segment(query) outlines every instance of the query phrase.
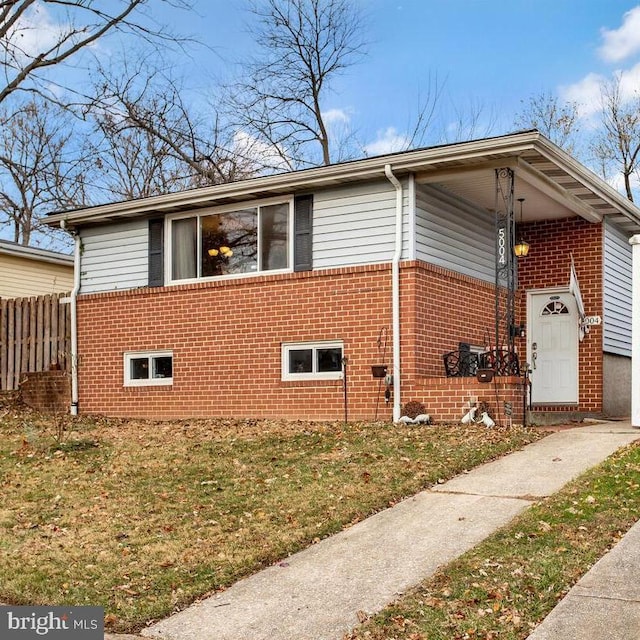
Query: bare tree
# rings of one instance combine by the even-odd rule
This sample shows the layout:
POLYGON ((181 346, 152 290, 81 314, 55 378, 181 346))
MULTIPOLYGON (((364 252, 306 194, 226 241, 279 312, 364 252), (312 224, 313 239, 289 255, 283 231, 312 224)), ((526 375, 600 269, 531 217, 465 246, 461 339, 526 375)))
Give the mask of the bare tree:
POLYGON ((231 128, 222 126, 213 108, 204 116, 198 116, 185 99, 186 92, 180 84, 143 61, 124 62, 114 71, 101 67, 96 71, 96 100, 85 109, 85 117, 95 120, 103 138, 102 145, 121 179, 120 188, 124 195, 159 193, 182 188, 229 182, 255 175, 256 167, 247 144, 236 139, 231 128), (131 180, 134 167, 136 172, 143 170, 142 184, 132 185, 131 180), (128 153, 120 145, 120 141, 126 141, 128 153), (141 168, 140 161, 147 165, 141 168))
POLYGON ((552 141, 569 153, 577 153, 577 137, 580 130, 579 123, 579 116, 577 104, 573 102, 563 102, 557 97, 545 91, 539 94, 530 96, 528 100, 521 101, 523 105, 522 110, 516 114, 515 125, 520 128, 526 129, 530 128, 537 129, 552 141))
POLYGON ((97 112, 95 119, 95 133, 88 137, 88 155, 94 159, 91 165, 91 181, 95 193, 91 196, 95 201, 97 193, 106 195, 109 199, 128 200, 156 195, 188 187, 189 183, 185 176, 183 167, 176 161, 167 145, 144 129, 136 127, 125 127, 109 113, 97 112))
MULTIPOLYGON (((0 105, 17 90, 27 90, 39 93, 51 101, 55 95, 47 89, 46 84, 52 80, 46 77, 46 71, 69 61, 94 45, 102 38, 115 31, 132 33, 139 39, 152 43, 160 41, 175 43, 180 41, 165 28, 158 25, 146 18, 143 10, 150 0, 8 0, 0 0, 0 68, 2 72, 0 83, 0 105)), ((182 8, 191 8, 189 0, 160 0, 167 4, 182 8)))
MULTIPOLYGON (((185 45, 189 40, 174 35, 168 28, 158 24, 147 10, 152 4, 150 0, 0 0, 0 184, 0 225, 9 226, 15 241, 27 244, 33 239, 34 232, 50 232, 39 223, 46 212, 87 204, 86 175, 80 169, 82 164, 81 145, 71 138, 72 129, 79 135, 87 134, 70 117, 73 107, 89 99, 84 87, 78 88, 78 80, 95 61, 101 40, 111 35, 131 36, 136 42, 158 49, 185 45)), ((191 0, 158 0, 175 9, 191 9, 191 0)))
POLYGON ((491 135, 495 127, 497 118, 494 109, 487 106, 480 101, 472 98, 466 104, 456 103, 449 97, 449 107, 443 111, 447 120, 442 125, 442 132, 439 142, 451 143, 487 137, 491 135))
POLYGON ((40 100, 31 100, 12 113, 3 113, 0 117, 0 209, 3 215, 2 223, 11 226, 13 241, 26 245, 30 243, 34 232, 39 231, 46 234, 51 231, 40 223, 44 215, 54 210, 68 206, 77 206, 84 201, 84 187, 80 158, 72 146, 72 124, 68 113, 62 112, 54 105, 44 103, 40 100))
POLYGON ((634 201, 632 179, 634 175, 638 176, 640 157, 640 93, 636 90, 630 95, 623 95, 622 86, 622 75, 618 75, 614 80, 603 84, 601 94, 601 121, 602 129, 592 145, 592 149, 605 177, 611 177, 612 169, 616 172, 620 172, 623 178, 625 194, 629 200, 634 201))
POLYGON ((326 97, 333 79, 359 60, 365 52, 364 19, 356 4, 349 0, 266 0, 252 4, 251 11, 257 22, 250 29, 260 49, 259 56, 243 64, 247 75, 228 89, 228 113, 232 123, 247 137, 270 149, 270 153, 277 157, 281 168, 295 168, 311 164, 329 164, 332 160, 332 147, 326 111, 326 97))

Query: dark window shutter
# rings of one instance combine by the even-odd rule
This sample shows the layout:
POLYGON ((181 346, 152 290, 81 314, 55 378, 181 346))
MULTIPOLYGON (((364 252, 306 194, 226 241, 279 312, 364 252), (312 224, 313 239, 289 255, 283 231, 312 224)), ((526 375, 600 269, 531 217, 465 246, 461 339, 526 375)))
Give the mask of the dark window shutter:
POLYGON ((156 287, 164 285, 164 218, 154 219, 149 220, 148 282, 148 287, 156 287))
POLYGON ((312 257, 313 196, 309 195, 295 198, 294 205, 294 271, 304 271, 311 270, 313 262, 312 257))

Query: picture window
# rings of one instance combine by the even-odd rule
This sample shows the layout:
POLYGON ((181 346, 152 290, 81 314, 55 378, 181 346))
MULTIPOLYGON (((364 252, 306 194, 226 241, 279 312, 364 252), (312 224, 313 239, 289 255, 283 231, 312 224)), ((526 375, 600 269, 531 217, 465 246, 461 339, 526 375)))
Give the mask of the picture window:
POLYGON ((169 272, 173 281, 255 273, 289 269, 291 265, 291 201, 260 204, 240 209, 208 212, 189 217, 175 218, 169 221, 171 244, 169 272))

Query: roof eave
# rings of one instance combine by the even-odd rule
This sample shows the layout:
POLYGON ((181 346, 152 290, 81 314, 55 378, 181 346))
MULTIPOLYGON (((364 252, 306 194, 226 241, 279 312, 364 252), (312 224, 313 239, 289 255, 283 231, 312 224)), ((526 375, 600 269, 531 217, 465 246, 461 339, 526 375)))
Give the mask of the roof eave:
POLYGON ((385 177, 385 165, 391 165, 395 175, 417 171, 428 171, 429 167, 444 162, 458 167, 461 162, 493 156, 517 155, 533 149, 561 168, 635 223, 640 225, 640 209, 597 176, 539 133, 534 130, 509 135, 380 156, 338 164, 307 169, 299 171, 256 178, 238 182, 218 185, 135 200, 109 204, 51 215, 46 221, 48 225, 72 228, 86 224, 161 214, 178 208, 187 209, 214 205, 219 201, 257 197, 274 193, 294 193, 342 183, 385 177))
POLYGON ((636 224, 640 226, 640 210, 637 205, 621 194, 601 178, 560 148, 544 137, 540 137, 538 145, 540 152, 574 178, 589 188, 595 194, 620 212, 636 224))
POLYGON ((341 182, 380 178, 385 176, 385 166, 391 164, 395 173, 414 171, 440 161, 458 162, 479 157, 487 152, 500 153, 516 153, 532 147, 541 135, 536 131, 505 136, 393 154, 277 175, 262 177, 234 183, 218 185, 135 200, 109 204, 50 215, 46 221, 47 225, 74 227, 89 223, 103 222, 117 218, 129 218, 158 213, 178 207, 194 208, 208 202, 230 198, 250 197, 252 193, 273 191, 288 192, 308 190, 341 182))
POLYGON ((33 247, 18 245, 13 246, 5 243, 0 243, 0 254, 12 257, 59 265, 69 267, 73 267, 74 261, 73 256, 51 252, 33 247))

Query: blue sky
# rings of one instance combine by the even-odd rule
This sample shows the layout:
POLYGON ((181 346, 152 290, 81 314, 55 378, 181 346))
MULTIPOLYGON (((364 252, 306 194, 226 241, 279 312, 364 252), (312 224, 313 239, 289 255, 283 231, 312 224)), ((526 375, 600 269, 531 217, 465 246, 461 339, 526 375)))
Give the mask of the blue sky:
MULTIPOLYGON (((368 25, 365 36, 370 42, 366 56, 334 81, 322 107, 334 125, 355 131, 360 144, 369 155, 402 148, 420 104, 436 93, 440 94, 428 144, 456 140, 452 125, 466 114, 481 112, 480 125, 471 136, 495 135, 514 129, 514 117, 527 99, 544 91, 579 103, 585 119, 592 115, 599 98, 599 82, 623 71, 624 90, 628 96, 640 87, 640 0, 350 0, 363 8, 368 25)), ((245 25, 251 16, 246 9, 249 0, 193 0, 194 12, 180 11, 169 2, 151 1, 144 8, 154 20, 203 43, 171 58, 175 76, 184 76, 184 86, 191 90, 185 95, 201 107, 218 84, 230 79, 234 62, 256 52, 256 45, 245 25)), ((37 0, 30 11, 32 28, 23 34, 42 42, 64 28, 62 13, 54 15, 37 0)), ((122 44, 115 34, 98 43, 92 52, 117 60, 123 47, 128 57, 135 44, 129 39, 122 44)), ((68 69, 56 68, 51 71, 63 85, 68 69)))
MULTIPOLYGON (((351 0, 359 3, 367 16, 368 55, 334 81, 322 107, 331 124, 354 131, 363 154, 374 155, 403 149, 420 101, 436 90, 440 94, 429 136, 421 141, 424 146, 459 140, 453 130, 460 113, 481 112, 480 126, 465 138, 498 135, 515 129, 515 116, 529 97, 547 92, 579 103, 584 132, 592 122, 600 97, 599 83, 622 72, 622 98, 640 92, 640 0, 351 0)), ((168 3, 152 0, 145 6, 150 18, 202 43, 170 57, 175 76, 184 76, 185 96, 202 108, 218 84, 230 78, 236 61, 256 52, 256 45, 247 29, 247 0, 193 0, 194 12, 179 11, 168 3)), ((53 42, 65 28, 64 15, 35 0, 22 33, 25 51, 53 42)), ((118 61, 137 47, 129 38, 123 42, 114 34, 100 41, 91 51, 98 57, 118 61)), ((79 62, 49 70, 56 87, 87 82, 81 56, 79 62)), ((238 141, 244 132, 237 132, 238 141)))
MULTIPOLYGON (((375 151, 386 150, 383 141, 393 146, 392 138, 404 136, 419 102, 437 85, 441 93, 439 104, 440 120, 433 123, 434 135, 441 135, 455 118, 454 109, 482 109, 485 119, 494 121, 493 135, 513 128, 514 115, 529 96, 545 91, 581 102, 586 117, 599 98, 594 79, 611 77, 614 72, 623 70, 632 87, 640 87, 640 3, 629 0, 437 0, 362 0, 360 4, 368 16, 370 42, 367 57, 335 82, 323 108, 348 119, 364 143, 375 151)), ((244 27, 247 17, 242 0, 222 1, 197 0, 195 6, 198 16, 171 13, 175 29, 198 38, 216 53, 200 49, 183 66, 196 86, 205 91, 208 83, 225 77, 230 68, 228 62, 254 51, 254 43, 244 27)))

